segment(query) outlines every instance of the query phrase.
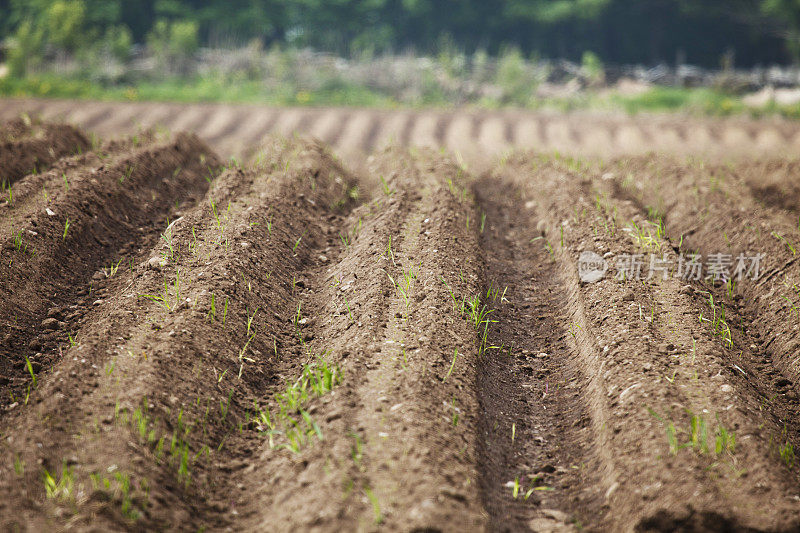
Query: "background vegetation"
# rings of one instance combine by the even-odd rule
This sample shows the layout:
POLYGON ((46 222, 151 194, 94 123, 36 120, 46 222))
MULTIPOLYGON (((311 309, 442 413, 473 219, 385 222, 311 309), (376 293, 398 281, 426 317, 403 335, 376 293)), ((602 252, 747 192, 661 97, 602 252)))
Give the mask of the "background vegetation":
POLYGON ((643 63, 674 62, 678 55, 694 65, 717 66, 725 52, 734 52, 738 65, 785 63, 800 55, 800 1, 791 0, 335 0, 0 0, 0 40, 12 38, 14 50, 43 54, 48 48, 74 52, 99 45, 123 55, 134 42, 160 45, 164 54, 188 50, 201 44, 212 46, 241 46, 257 38, 265 47, 275 43, 314 48, 339 54, 399 52, 411 48, 420 54, 430 54, 448 43, 470 53, 480 48, 494 55, 510 44, 526 54, 579 60, 586 49, 592 51, 609 63, 643 63))
MULTIPOLYGON (((593 78, 602 81, 604 65, 641 64, 691 64, 714 68, 796 63, 800 58, 800 0, 232 0, 0 0, 0 62, 6 65, 0 72, 0 94, 108 98, 248 101, 297 104, 420 105, 463 104, 539 106, 543 98, 535 98, 534 89, 553 74, 538 67, 542 59, 568 59, 579 65, 582 85, 593 85, 593 78), (318 79, 304 78, 304 49, 369 64, 365 71, 312 59, 310 64, 321 73, 318 79), (371 78, 387 74, 394 77, 416 76, 415 81, 388 88, 371 78), (433 66, 402 59, 388 65, 379 61, 391 55, 429 59, 433 66), (239 54, 212 54, 208 50, 241 50, 239 54)), ((692 102, 715 112, 737 110, 735 103, 724 101, 730 94, 712 89, 692 94, 664 91, 622 100, 625 109, 678 107, 692 102)), ((546 99, 559 105, 620 104, 619 98, 594 98, 563 104, 558 97, 546 99)))

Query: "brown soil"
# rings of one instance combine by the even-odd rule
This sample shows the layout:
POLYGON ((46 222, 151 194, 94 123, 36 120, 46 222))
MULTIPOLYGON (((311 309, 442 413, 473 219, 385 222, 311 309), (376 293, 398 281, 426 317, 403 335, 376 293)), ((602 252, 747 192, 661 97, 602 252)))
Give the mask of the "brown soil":
MULTIPOLYGON (((795 448, 800 445, 800 294, 796 161, 778 157, 730 161, 684 157, 686 151, 590 160, 516 151, 492 163, 483 156, 428 150, 446 142, 501 151, 517 146, 518 133, 600 141, 604 136, 559 117, 540 117, 537 128, 510 114, 387 114, 339 110, 318 120, 317 111, 274 112, 248 124, 246 108, 230 107, 209 122, 204 137, 143 131, 102 144, 71 128, 23 119, 0 126, 0 139, 22 155, 0 157, 12 166, 36 156, 41 167, 10 180, 0 210, 0 522, 2 530, 463 531, 800 531, 800 492, 795 448), (760 279, 725 285, 710 279, 614 279, 614 264, 627 254, 656 254, 671 261, 695 253, 765 253, 760 279), (585 250, 606 257, 612 269, 596 283, 580 281, 577 258, 585 250), (320 141, 264 136, 267 131, 300 127, 336 144, 352 171, 320 141), (223 162, 221 154, 250 154, 245 163, 223 162), (376 138, 407 145, 378 150, 376 138)), ((82 110, 82 121, 98 125, 127 116, 101 106, 82 110)), ((139 116, 201 124, 169 103, 139 116)), ((706 128, 720 144, 726 128, 710 122, 706 128)), ((624 124, 608 126, 616 140, 627 136, 624 124)), ((674 138, 689 145, 696 134, 682 129, 674 138)), ((648 143, 660 134, 641 122, 648 143)), ((791 130, 776 128, 788 143, 791 130)))
POLYGON ((27 174, 35 174, 45 171, 52 163, 65 156, 89 150, 90 142, 85 134, 69 125, 63 124, 32 124, 28 121, 17 119, 0 128, 0 180, 3 184, 3 189, 27 174))
POLYGON ((246 161, 267 134, 313 136, 328 144, 352 167, 360 171, 367 156, 388 146, 447 148, 458 161, 466 162, 477 173, 488 169, 493 158, 513 149, 534 149, 541 152, 557 152, 604 158, 653 152, 737 160, 765 156, 794 157, 800 144, 800 129, 795 121, 775 118, 755 120, 740 117, 724 118, 699 118, 682 115, 637 115, 579 112, 569 114, 515 110, 491 112, 467 109, 457 111, 357 110, 345 108, 271 108, 253 105, 180 104, 174 103, 130 103, 21 99, 0 99, 0 121, 14 119, 21 113, 72 123, 104 137, 135 133, 141 128, 165 127, 177 131, 191 131, 210 144, 224 157, 234 156, 246 161))

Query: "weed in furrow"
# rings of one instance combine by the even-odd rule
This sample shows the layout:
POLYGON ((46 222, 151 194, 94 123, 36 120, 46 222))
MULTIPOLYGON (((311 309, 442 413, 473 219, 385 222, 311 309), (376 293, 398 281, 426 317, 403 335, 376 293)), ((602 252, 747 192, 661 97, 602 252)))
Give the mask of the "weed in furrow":
POLYGON ((584 373, 586 402, 590 407, 591 425, 609 513, 605 517, 613 527, 626 528, 648 523, 655 517, 680 520, 671 510, 689 493, 693 494, 694 521, 714 513, 743 524, 772 520, 770 528, 792 523, 791 506, 782 507, 780 513, 764 512, 773 497, 741 483, 742 470, 747 463, 777 494, 789 490, 794 478, 768 453, 770 432, 776 429, 771 420, 765 423, 756 398, 733 374, 728 358, 720 355, 720 344, 705 324, 696 319, 694 297, 687 294, 681 281, 661 275, 637 281, 618 262, 628 255, 645 252, 656 247, 676 259, 657 231, 647 232, 644 240, 618 229, 629 221, 641 228, 647 220, 635 206, 604 195, 573 172, 585 168, 580 161, 558 158, 517 157, 500 166, 499 175, 520 180, 531 208, 541 217, 542 239, 534 238, 531 244, 545 247, 562 267, 568 295, 569 316, 562 325, 576 351, 575 364, 584 373), (580 283, 576 274, 578 257, 585 249, 606 257, 612 267, 608 275, 595 283, 580 283), (629 486, 647 486, 649 491, 628 492, 629 486), (731 431, 735 436, 735 447, 726 445, 731 431), (718 437, 722 446, 707 444, 718 437), (679 470, 693 472, 691 476, 678 475, 679 470))
POLYGON ((161 230, 160 242, 126 275, 128 282, 119 286, 89 313, 79 340, 52 371, 39 380, 30 406, 15 415, 28 428, 10 441, 21 464, 34 465, 38 455, 47 474, 32 466, 2 492, 39 504, 42 510, 27 517, 30 523, 59 516, 68 508, 72 524, 86 524, 100 516, 107 523, 147 529, 221 527, 231 519, 230 510, 248 497, 227 484, 240 467, 238 457, 243 449, 263 447, 273 454, 292 454, 322 438, 312 414, 316 398, 330 394, 345 377, 319 353, 316 358, 295 347, 296 326, 292 277, 314 259, 311 252, 325 241, 329 226, 326 220, 348 206, 351 181, 312 146, 294 144, 269 150, 260 167, 245 171, 233 167, 216 180, 204 201, 161 230), (79 389, 66 388, 58 377, 78 374, 85 377, 79 389), (284 380, 272 372, 283 358, 292 362, 281 369, 298 371, 284 380), (298 233, 303 235, 302 245, 296 246, 298 233), (81 435, 77 445, 71 435, 81 435))
POLYGON ((1 225, 12 228, 3 245, 3 260, 0 264, 0 286, 5 297, 0 303, 1 330, 0 363, 4 380, 0 385, 0 405, 26 404, 30 384, 22 355, 27 353, 38 371, 44 370, 60 358, 62 351, 76 342, 75 337, 82 324, 85 311, 103 300, 112 269, 118 272, 122 259, 129 262, 143 246, 150 245, 158 233, 157 225, 201 196, 218 165, 216 158, 196 137, 181 135, 170 141, 140 148, 126 155, 115 156, 110 161, 49 174, 43 185, 46 195, 26 196, 1 225))
POLYGON ((91 148, 91 141, 84 133, 69 125, 63 124, 31 124, 29 118, 27 124, 23 123, 24 127, 9 127, 5 133, 1 132, 0 145, 0 183, 5 189, 22 177, 28 174, 34 174, 46 171, 52 163, 63 157, 81 153, 91 148))

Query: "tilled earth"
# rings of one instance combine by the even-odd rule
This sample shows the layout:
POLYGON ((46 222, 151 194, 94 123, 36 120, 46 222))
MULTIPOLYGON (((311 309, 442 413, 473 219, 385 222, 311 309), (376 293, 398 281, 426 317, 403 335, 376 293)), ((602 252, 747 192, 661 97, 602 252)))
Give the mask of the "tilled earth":
MULTIPOLYGON (((222 121, 216 125, 222 148, 211 137, 149 128, 107 141, 65 124, 39 121, 27 114, 0 125, 0 492, 0 529, 12 531, 88 530, 283 531, 800 531, 800 489, 795 448, 800 445, 800 269, 799 161, 779 155, 796 137, 788 124, 769 150, 743 142, 740 157, 689 147, 649 154, 623 147, 578 159, 547 150, 475 153, 428 149, 405 138, 384 149, 375 141, 384 123, 364 118, 362 156, 336 141, 342 160, 320 141, 241 132, 222 121), (763 256, 757 277, 728 281, 676 271, 688 256, 763 256), (582 252, 593 252, 609 269, 598 279, 586 279, 582 252), (642 259, 644 276, 621 275, 630 256, 642 259), (672 267, 647 274, 655 260, 672 267)), ((106 104, 80 123, 121 120, 106 104)), ((345 135, 330 116, 324 129, 345 135)), ((434 121, 434 141, 449 129, 434 121)), ((200 125, 176 115, 190 131, 200 125)))

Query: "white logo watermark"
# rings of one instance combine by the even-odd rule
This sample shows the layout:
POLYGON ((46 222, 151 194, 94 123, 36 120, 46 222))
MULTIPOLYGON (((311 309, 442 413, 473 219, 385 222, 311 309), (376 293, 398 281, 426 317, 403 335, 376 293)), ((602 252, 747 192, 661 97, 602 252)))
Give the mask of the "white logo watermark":
POLYGON ((589 283, 593 283, 602 279, 608 269, 608 263, 603 257, 596 253, 591 251, 583 251, 580 256, 578 262, 578 271, 581 281, 589 283))

